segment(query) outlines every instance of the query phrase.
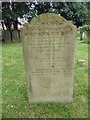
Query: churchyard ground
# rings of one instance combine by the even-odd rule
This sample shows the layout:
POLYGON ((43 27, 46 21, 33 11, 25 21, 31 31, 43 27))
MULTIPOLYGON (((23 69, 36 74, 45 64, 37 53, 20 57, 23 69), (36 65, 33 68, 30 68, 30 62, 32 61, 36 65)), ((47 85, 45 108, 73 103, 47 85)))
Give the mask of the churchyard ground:
POLYGON ((88 117, 88 44, 84 43, 78 39, 80 39, 80 36, 78 32, 77 37, 75 53, 75 59, 74 78, 74 85, 73 102, 71 103, 66 104, 54 103, 47 103, 33 104, 29 105, 28 103, 27 88, 26 78, 25 77, 24 62, 22 50, 22 44, 21 42, 11 43, 3 43, 2 46, 2 103, 2 117, 5 118, 84 118, 88 117), (82 67, 77 66, 77 60, 85 60, 85 65, 82 67))

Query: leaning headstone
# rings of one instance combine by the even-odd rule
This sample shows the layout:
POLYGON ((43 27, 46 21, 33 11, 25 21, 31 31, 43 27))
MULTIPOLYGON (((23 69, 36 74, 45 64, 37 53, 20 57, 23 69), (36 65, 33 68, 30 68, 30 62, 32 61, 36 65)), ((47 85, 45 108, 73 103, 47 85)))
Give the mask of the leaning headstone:
POLYGON ((12 33, 12 37, 13 41, 19 41, 20 37, 19 39, 19 34, 17 30, 14 30, 12 33))
POLYGON ((21 33, 23 45, 23 49, 24 59, 25 65, 26 77, 28 84, 28 93, 29 101, 30 103, 39 102, 59 102, 64 103, 71 102, 73 99, 73 89, 74 69, 74 59, 75 49, 76 31, 76 27, 70 22, 69 22, 62 17, 56 14, 48 13, 46 14, 42 14, 33 19, 30 23, 26 24, 24 28, 21 33))
POLYGON ((7 30, 3 30, 2 33, 2 41, 9 42, 11 41, 10 32, 7 30))

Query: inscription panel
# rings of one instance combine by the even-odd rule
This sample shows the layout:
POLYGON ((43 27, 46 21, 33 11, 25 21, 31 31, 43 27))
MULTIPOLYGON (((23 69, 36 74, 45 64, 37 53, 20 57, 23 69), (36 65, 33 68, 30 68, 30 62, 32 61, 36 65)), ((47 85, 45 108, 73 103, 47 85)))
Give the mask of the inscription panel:
POLYGON ((75 27, 69 22, 68 22, 63 18, 62 17, 55 14, 43 14, 33 19, 30 24, 26 25, 22 33, 23 48, 24 58, 25 64, 26 76, 28 83, 28 90, 29 98, 30 102, 68 102, 72 101, 73 89, 73 82, 74 62, 74 51, 75 47, 76 31, 75 27), (44 18, 47 20, 43 22, 44 18), (50 18, 48 19, 45 18, 50 18), (39 24, 38 22, 39 19, 39 24), (54 22, 53 20, 54 18, 54 22))

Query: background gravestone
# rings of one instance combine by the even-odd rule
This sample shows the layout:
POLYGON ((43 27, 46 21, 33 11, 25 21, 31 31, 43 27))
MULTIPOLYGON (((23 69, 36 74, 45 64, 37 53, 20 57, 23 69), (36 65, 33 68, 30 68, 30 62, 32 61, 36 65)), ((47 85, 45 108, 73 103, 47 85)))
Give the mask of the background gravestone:
POLYGON ((18 31, 16 30, 15 29, 12 33, 12 37, 13 41, 19 41, 20 38, 19 37, 18 31))
POLYGON ((2 40, 6 42, 10 42, 11 41, 10 32, 7 30, 3 30, 2 33, 2 40))
POLYGON ((30 23, 26 24, 24 28, 21 33, 23 45, 23 49, 24 59, 25 65, 26 77, 28 84, 28 92, 29 102, 64 102, 62 103, 71 102, 73 99, 73 89, 74 69, 74 58, 75 48, 76 32, 76 28, 72 23, 67 21, 62 17, 56 14, 48 13, 46 14, 42 14, 33 19, 30 23))

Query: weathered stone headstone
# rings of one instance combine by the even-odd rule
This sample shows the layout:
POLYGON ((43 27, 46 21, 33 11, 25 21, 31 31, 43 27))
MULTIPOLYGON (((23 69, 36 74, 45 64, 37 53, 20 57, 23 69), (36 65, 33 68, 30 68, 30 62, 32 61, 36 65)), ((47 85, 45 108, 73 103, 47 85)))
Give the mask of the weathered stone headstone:
POLYGON ((2 33, 2 40, 6 42, 10 42, 11 41, 10 32, 7 30, 3 30, 2 33))
POLYGON ((64 102, 62 103, 71 102, 73 99, 73 89, 74 69, 74 57, 75 49, 76 31, 76 27, 70 22, 69 22, 62 17, 56 14, 48 13, 46 14, 42 14, 33 19, 30 23, 26 24, 24 28, 21 33, 23 45, 23 49, 24 59, 25 65, 26 77, 28 84, 28 90, 29 102, 64 102))
POLYGON ((18 31, 16 30, 15 29, 12 33, 12 37, 13 41, 19 41, 20 38, 19 37, 18 31))

